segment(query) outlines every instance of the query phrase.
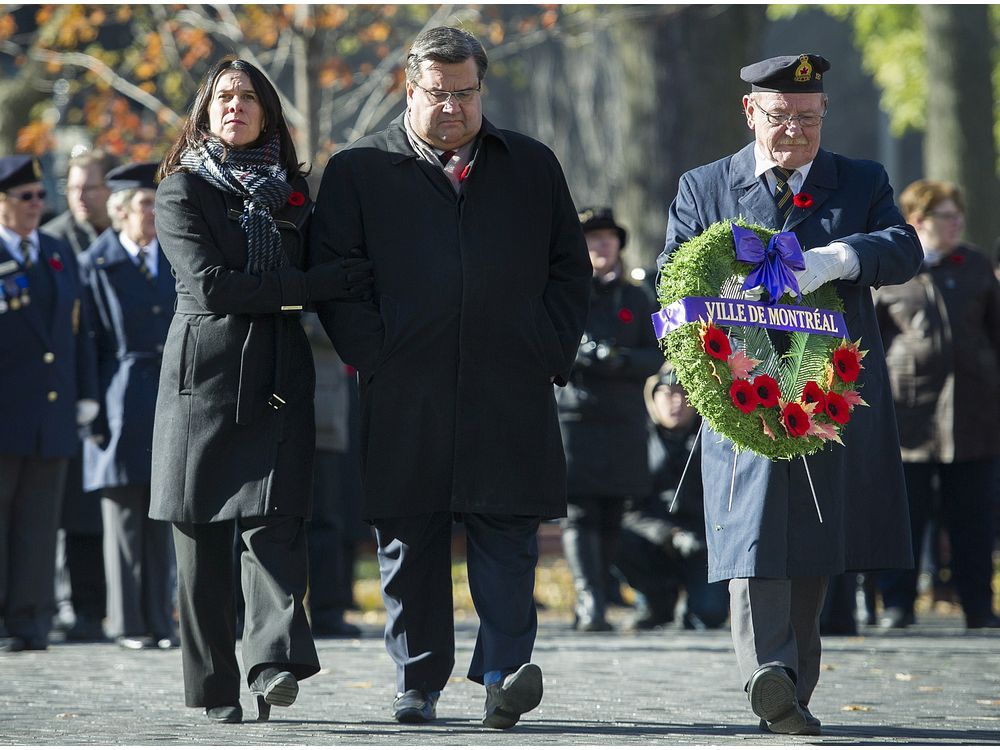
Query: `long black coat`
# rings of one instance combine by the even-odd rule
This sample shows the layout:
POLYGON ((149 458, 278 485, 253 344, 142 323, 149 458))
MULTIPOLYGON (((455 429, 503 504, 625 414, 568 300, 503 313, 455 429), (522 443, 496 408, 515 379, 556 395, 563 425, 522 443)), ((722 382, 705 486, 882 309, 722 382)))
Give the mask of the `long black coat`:
POLYGON ((567 385, 556 393, 562 435, 568 470, 568 493, 570 497, 595 496, 619 497, 648 495, 651 487, 646 451, 647 443, 646 425, 648 418, 643 396, 645 380, 662 366, 663 359, 649 319, 656 307, 645 289, 618 277, 605 284, 595 278, 592 285, 590 308, 577 363, 567 385))
MULTIPOLYGON (((290 265, 258 275, 246 273, 247 238, 239 222, 243 201, 188 173, 175 173, 161 181, 156 196, 156 233, 176 278, 177 304, 164 349, 154 425, 150 517, 161 520, 202 523, 236 518, 274 515, 307 517, 311 511, 314 444, 314 370, 310 347, 298 317, 306 302, 304 229, 311 209, 308 200, 301 206, 286 205, 274 215, 290 265)), ((305 183, 300 179, 294 187, 305 195, 305 183)))
POLYGON ((842 240, 857 253, 861 271, 858 280, 836 282, 845 310, 844 317, 852 340, 860 338, 867 353, 859 379, 862 396, 871 407, 856 407, 844 436, 845 448, 831 444, 806 460, 823 518, 820 524, 803 460, 773 461, 747 451, 738 455, 733 484, 734 454, 731 443, 704 426, 702 462, 707 533, 710 556, 709 581, 748 577, 780 578, 836 574, 848 569, 867 570, 912 566, 908 510, 889 381, 871 293, 872 287, 905 282, 919 269, 923 254, 914 229, 905 223, 895 204, 885 168, 875 162, 849 159, 820 149, 801 191, 814 197, 811 207, 793 209, 784 225, 765 183, 754 175, 754 144, 750 144, 738 153, 684 174, 669 215, 665 250, 659 260, 715 222, 742 216, 763 225, 794 232, 804 250, 842 240), (734 486, 732 510, 729 506, 730 486, 734 486))
POLYGON ((149 484, 150 477, 153 422, 162 354, 175 302, 175 285, 167 260, 160 251, 156 279, 147 280, 120 241, 118 233, 109 228, 79 259, 95 334, 102 411, 91 431, 104 437, 100 446, 89 440, 84 445, 84 490, 89 491, 132 484, 149 484))
POLYGON ((556 517, 566 513, 566 475, 551 379, 564 383, 575 357, 585 319, 592 270, 579 221, 558 161, 547 147, 520 134, 499 130, 484 121, 478 156, 460 195, 456 193, 441 169, 417 157, 407 140, 400 117, 382 132, 364 138, 334 156, 325 170, 310 234, 317 262, 360 246, 374 264, 377 298, 370 304, 334 304, 318 310, 339 354, 360 373, 362 463, 366 497, 363 513, 369 519, 451 510, 556 517))

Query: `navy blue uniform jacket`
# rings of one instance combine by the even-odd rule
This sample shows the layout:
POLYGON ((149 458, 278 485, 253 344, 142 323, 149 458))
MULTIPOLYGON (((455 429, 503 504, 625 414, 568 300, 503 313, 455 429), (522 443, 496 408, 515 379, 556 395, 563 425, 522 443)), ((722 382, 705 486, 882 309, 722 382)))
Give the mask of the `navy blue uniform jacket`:
MULTIPOLYGON (((0 408, 0 454, 51 458, 72 456, 78 448, 79 438, 76 421, 76 401, 83 398, 97 399, 97 390, 93 345, 88 336, 88 320, 82 304, 82 291, 76 259, 69 246, 50 236, 39 233, 40 243, 39 265, 47 272, 54 299, 49 326, 40 302, 33 302, 16 310, 10 309, 0 315, 0 393, 4 394, 0 408)), ((0 263, 7 267, 14 261, 0 244, 0 263)), ((21 271, 6 271, 0 278, 5 279, 21 271)))
POLYGON ((84 444, 84 488, 88 491, 109 487, 149 483, 153 425, 162 353, 173 313, 175 297, 175 284, 168 261, 160 250, 156 278, 151 281, 146 279, 119 240, 118 233, 109 228, 79 259, 89 303, 98 360, 98 376, 102 403, 101 413, 91 431, 104 437, 100 446, 89 440, 84 444))
POLYGON ((661 266, 669 253, 716 221, 739 218, 795 233, 804 251, 842 240, 857 253, 861 271, 858 280, 836 282, 851 340, 862 339, 861 348, 868 351, 859 380, 862 396, 870 407, 856 407, 844 436, 845 448, 831 444, 807 460, 824 523, 819 521, 802 458, 775 462, 748 452, 735 457, 731 443, 707 428, 702 437, 706 521, 711 581, 748 577, 778 578, 836 574, 847 569, 866 570, 912 566, 908 513, 892 397, 871 294, 872 287, 906 282, 919 270, 923 254, 914 230, 906 224, 893 201, 893 193, 883 166, 871 161, 851 159, 820 149, 801 191, 813 196, 810 208, 794 208, 784 225, 763 179, 754 176, 754 143, 737 153, 684 174, 669 215, 665 248, 657 262, 661 266), (737 460, 732 510, 728 510, 733 462, 737 460))

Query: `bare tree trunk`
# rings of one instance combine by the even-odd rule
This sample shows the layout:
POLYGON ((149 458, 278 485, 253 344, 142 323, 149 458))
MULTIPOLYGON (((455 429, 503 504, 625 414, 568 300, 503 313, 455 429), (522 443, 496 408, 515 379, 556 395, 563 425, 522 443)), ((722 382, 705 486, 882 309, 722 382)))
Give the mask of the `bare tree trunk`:
POLYGON ((293 92, 296 108, 304 115, 305 125, 295 132, 296 150, 299 160, 311 165, 315 155, 319 123, 317 113, 314 109, 312 91, 315 84, 317 67, 314 63, 319 52, 312 25, 307 22, 313 11, 311 7, 300 4, 295 7, 295 23, 296 31, 292 43, 292 53, 294 77, 293 92))
POLYGON ((924 159, 927 178, 952 181, 963 189, 967 205, 966 239, 984 249, 994 251, 993 244, 1000 233, 1000 213, 997 209, 1000 193, 997 178, 997 153, 992 125, 993 121, 994 101, 991 79, 994 45, 987 5, 924 5, 919 7, 925 28, 927 44, 928 87, 927 127, 924 145, 924 159))
POLYGON ((616 213, 631 232, 629 261, 649 268, 663 247, 668 210, 683 171, 721 158, 748 143, 748 132, 740 113, 740 100, 747 87, 738 76, 741 67, 757 59, 757 40, 764 25, 766 6, 663 6, 660 15, 641 15, 613 26, 614 49, 623 67, 623 99, 620 112, 624 137, 624 181, 613 202, 616 213))

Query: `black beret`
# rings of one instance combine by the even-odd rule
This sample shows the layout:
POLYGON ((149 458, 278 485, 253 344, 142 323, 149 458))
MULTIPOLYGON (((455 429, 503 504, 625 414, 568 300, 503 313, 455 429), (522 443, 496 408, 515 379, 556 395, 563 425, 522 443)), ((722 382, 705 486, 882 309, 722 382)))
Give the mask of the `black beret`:
POLYGON ((609 207, 589 207, 578 210, 578 216, 579 220, 585 233, 593 230, 604 229, 614 229, 618 234, 620 242, 620 249, 624 249, 626 243, 627 235, 626 230, 617 224, 614 218, 612 209, 609 207))
POLYGON ((158 166, 158 162, 145 162, 128 164, 117 167, 106 174, 105 178, 111 192, 117 192, 122 190, 143 188, 156 189, 155 176, 158 166))
POLYGON ((4 192, 19 186, 41 181, 42 175, 40 164, 34 157, 26 155, 15 155, 11 156, 0 157, 0 192, 4 192))
POLYGON ((823 74, 830 69, 830 63, 822 56, 804 53, 796 56, 780 56, 767 59, 742 68, 740 73, 742 80, 752 84, 752 91, 786 93, 815 93, 823 91, 823 74))

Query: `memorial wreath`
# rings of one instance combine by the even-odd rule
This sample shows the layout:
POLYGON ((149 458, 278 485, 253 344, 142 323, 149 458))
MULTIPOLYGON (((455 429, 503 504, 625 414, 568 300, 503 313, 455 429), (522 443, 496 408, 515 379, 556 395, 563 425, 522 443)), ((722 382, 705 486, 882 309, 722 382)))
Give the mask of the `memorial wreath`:
POLYGON ((736 451, 751 451, 774 460, 814 454, 831 441, 838 443, 855 407, 865 405, 856 385, 865 352, 860 350, 860 340, 850 343, 843 317, 843 305, 833 284, 826 284, 809 294, 799 295, 794 271, 804 269, 803 255, 795 235, 737 221, 718 222, 678 248, 660 270, 657 295, 662 308, 652 319, 665 356, 671 362, 695 409, 717 433, 731 440, 736 451), (782 355, 776 348, 767 329, 788 331, 788 348, 782 355), (746 299, 745 291, 762 287, 769 293, 768 303, 746 299))

